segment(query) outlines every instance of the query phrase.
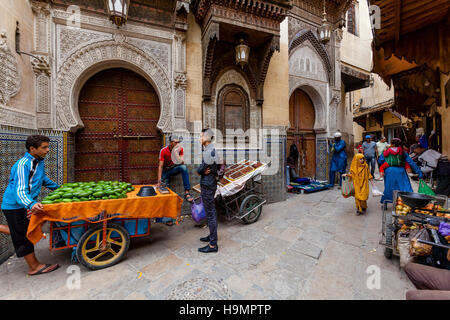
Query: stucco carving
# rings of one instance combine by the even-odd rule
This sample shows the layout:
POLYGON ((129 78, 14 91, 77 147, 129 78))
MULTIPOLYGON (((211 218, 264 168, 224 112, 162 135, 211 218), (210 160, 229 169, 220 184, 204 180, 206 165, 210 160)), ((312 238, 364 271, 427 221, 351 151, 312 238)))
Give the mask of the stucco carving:
POLYGON ((18 66, 17 60, 15 56, 9 48, 6 41, 6 32, 2 31, 0 34, 0 104, 8 104, 11 98, 15 96, 19 91, 21 87, 21 79, 18 66))
POLYGON ((160 65, 154 58, 138 48, 126 42, 106 41, 103 41, 88 45, 76 51, 63 62, 57 75, 56 84, 56 102, 55 102, 57 114, 56 121, 58 125, 58 129, 69 130, 74 130, 83 126, 78 112, 78 108, 76 104, 76 96, 75 87, 81 85, 81 78, 88 72, 100 64, 119 61, 131 65, 153 84, 160 98, 161 111, 160 118, 157 125, 163 132, 168 132, 172 131, 172 89, 171 82, 163 69, 160 65))
POLYGON ((59 70, 62 63, 72 54, 81 48, 86 46, 86 45, 101 41, 108 40, 112 39, 112 34, 100 32, 80 29, 59 25, 57 27, 58 32, 57 41, 56 41, 58 48, 58 64, 57 68, 59 70))
POLYGON ((218 94, 222 88, 228 85, 232 84, 240 86, 247 94, 249 98, 250 102, 250 128, 261 128, 261 107, 258 107, 255 99, 251 96, 251 92, 248 84, 246 80, 239 72, 234 69, 230 69, 223 74, 217 81, 213 86, 213 95, 211 98, 211 103, 204 103, 205 115, 205 125, 209 125, 213 124, 214 129, 216 126, 216 109, 218 94))
MULTIPOLYGON (((129 34, 138 34, 142 36, 147 36, 155 38, 159 38, 171 40, 173 39, 173 33, 171 32, 145 26, 134 24, 132 22, 128 22, 122 26, 120 30, 129 34)), ((110 33, 114 33, 117 29, 117 28, 111 21, 100 16, 96 16, 86 15, 82 14, 80 18, 80 23, 94 26, 99 27, 110 29, 110 33)), ((65 11, 63 10, 57 9, 52 11, 52 15, 54 18, 66 21, 71 18, 71 13, 65 11)))
POLYGON ((11 109, 1 105, 0 102, 0 124, 5 125, 24 128, 32 129, 36 129, 35 119, 34 115, 16 110, 17 109, 11 109))
POLYGON ((35 16, 34 23, 34 41, 35 51, 43 53, 48 53, 49 49, 50 37, 50 24, 49 19, 51 11, 50 10, 50 6, 48 3, 37 1, 30 1, 31 8, 35 16))
POLYGON ((128 39, 127 42, 140 49, 157 61, 167 74, 169 74, 171 69, 171 63, 170 59, 171 53, 170 54, 171 49, 169 44, 162 43, 154 41, 148 40, 128 39))

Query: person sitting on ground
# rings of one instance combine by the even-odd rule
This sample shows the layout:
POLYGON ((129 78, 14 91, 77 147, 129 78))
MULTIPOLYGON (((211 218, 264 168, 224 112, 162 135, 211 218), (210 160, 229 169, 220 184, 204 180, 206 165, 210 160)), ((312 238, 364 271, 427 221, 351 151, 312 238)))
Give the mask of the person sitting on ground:
MULTIPOLYGON (((184 161, 183 148, 179 145, 180 141, 180 137, 173 135, 169 137, 169 145, 161 149, 159 157, 158 180, 157 188, 162 185, 160 184, 170 185, 171 176, 172 177, 181 173, 184 188, 185 190, 185 199, 189 202, 193 203, 193 199, 190 193, 191 185, 190 187, 189 173, 184 161)), ((165 223, 170 226, 173 225, 174 219, 168 218, 157 218, 155 221, 165 223)))
POLYGON ((372 180, 373 178, 372 174, 371 174, 367 163, 363 154, 359 153, 354 156, 351 163, 349 175, 348 173, 343 176, 349 176, 352 178, 355 191, 355 201, 357 209, 356 214, 359 215, 366 212, 367 208, 367 202, 369 195, 369 180, 372 180))
POLYGON ((58 268, 59 264, 42 264, 37 258, 34 251, 34 245, 27 239, 27 233, 30 215, 43 212, 43 205, 37 201, 39 195, 43 186, 53 191, 61 186, 52 181, 46 176, 44 160, 49 151, 50 138, 40 135, 32 135, 27 138, 25 145, 27 151, 24 156, 15 163, 11 169, 9 182, 4 194, 1 206, 1 209, 8 223, 8 229, 4 228, 3 229, 10 232, 15 251, 18 258, 23 257, 28 265, 28 275, 32 276, 52 272, 58 268))
POLYGON ((409 174, 411 171, 411 167, 405 160, 405 153, 406 153, 402 147, 402 141, 395 137, 392 141, 392 146, 386 149, 383 153, 384 158, 385 162, 379 167, 380 176, 383 177, 384 175, 385 169, 391 166, 403 167, 403 165, 409 174))

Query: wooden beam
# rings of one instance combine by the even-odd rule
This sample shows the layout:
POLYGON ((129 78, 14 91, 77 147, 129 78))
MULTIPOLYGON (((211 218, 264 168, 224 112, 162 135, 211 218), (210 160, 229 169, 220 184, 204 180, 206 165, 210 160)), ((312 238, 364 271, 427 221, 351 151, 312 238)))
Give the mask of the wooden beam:
POLYGON ((401 19, 401 14, 402 0, 396 0, 395 15, 395 46, 397 49, 400 38, 401 19))

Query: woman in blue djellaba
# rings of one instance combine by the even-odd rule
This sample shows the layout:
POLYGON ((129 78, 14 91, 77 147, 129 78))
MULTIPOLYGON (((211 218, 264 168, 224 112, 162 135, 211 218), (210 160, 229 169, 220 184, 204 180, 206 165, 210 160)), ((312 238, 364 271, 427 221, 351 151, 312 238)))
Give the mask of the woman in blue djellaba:
POLYGON ((334 187, 335 181, 335 175, 337 171, 340 175, 340 181, 339 186, 343 185, 342 184, 342 175, 345 174, 347 165, 347 159, 346 146, 345 141, 341 139, 343 137, 339 131, 334 134, 334 141, 329 143, 330 149, 333 154, 331 161, 329 176, 330 182, 334 187))
MULTIPOLYGON (((381 167, 386 161, 390 164, 384 171, 384 192, 380 202, 383 203, 386 201, 393 202, 393 191, 396 190, 404 192, 413 192, 409 177, 405 168, 405 164, 407 163, 415 173, 419 175, 419 178, 422 178, 423 174, 417 165, 410 157, 407 152, 394 155, 397 157, 401 156, 401 159, 394 159, 397 161, 390 161, 384 156, 388 154, 388 150, 386 150, 379 158, 378 162, 381 167)), ((395 149, 402 148, 402 141, 395 137, 391 142, 391 146, 389 149, 395 149)))

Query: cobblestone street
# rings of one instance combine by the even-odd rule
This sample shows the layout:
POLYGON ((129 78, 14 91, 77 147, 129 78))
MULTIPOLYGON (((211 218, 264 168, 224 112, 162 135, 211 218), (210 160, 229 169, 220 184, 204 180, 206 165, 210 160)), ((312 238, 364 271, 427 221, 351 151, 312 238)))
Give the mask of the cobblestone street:
MULTIPOLYGON (((207 235, 207 229, 196 228, 192 220, 186 218, 180 226, 153 225, 150 237, 132 240, 127 256, 122 262, 110 268, 98 271, 89 271, 81 265, 81 288, 77 290, 68 290, 65 284, 69 275, 65 272, 70 265, 71 251, 67 250, 51 255, 48 250, 48 240, 41 241, 37 247, 37 255, 43 262, 58 262, 62 267, 52 274, 33 277, 26 277, 27 268, 24 259, 12 258, 0 266, 0 299, 259 299, 404 299, 406 290, 414 288, 400 268, 398 259, 388 260, 383 256, 383 247, 379 245, 381 225, 381 212, 378 198, 370 197, 368 213, 364 216, 355 216, 354 198, 344 199, 337 188, 331 190, 301 195, 290 195, 287 201, 266 205, 260 218, 255 224, 245 225, 238 222, 220 222, 219 227, 219 252, 215 254, 200 254, 196 249, 201 246, 200 237, 207 235), (368 290, 366 283, 368 276, 366 270, 371 264, 381 267, 381 290, 368 290)), ((381 189, 383 183, 377 182, 381 189)))

